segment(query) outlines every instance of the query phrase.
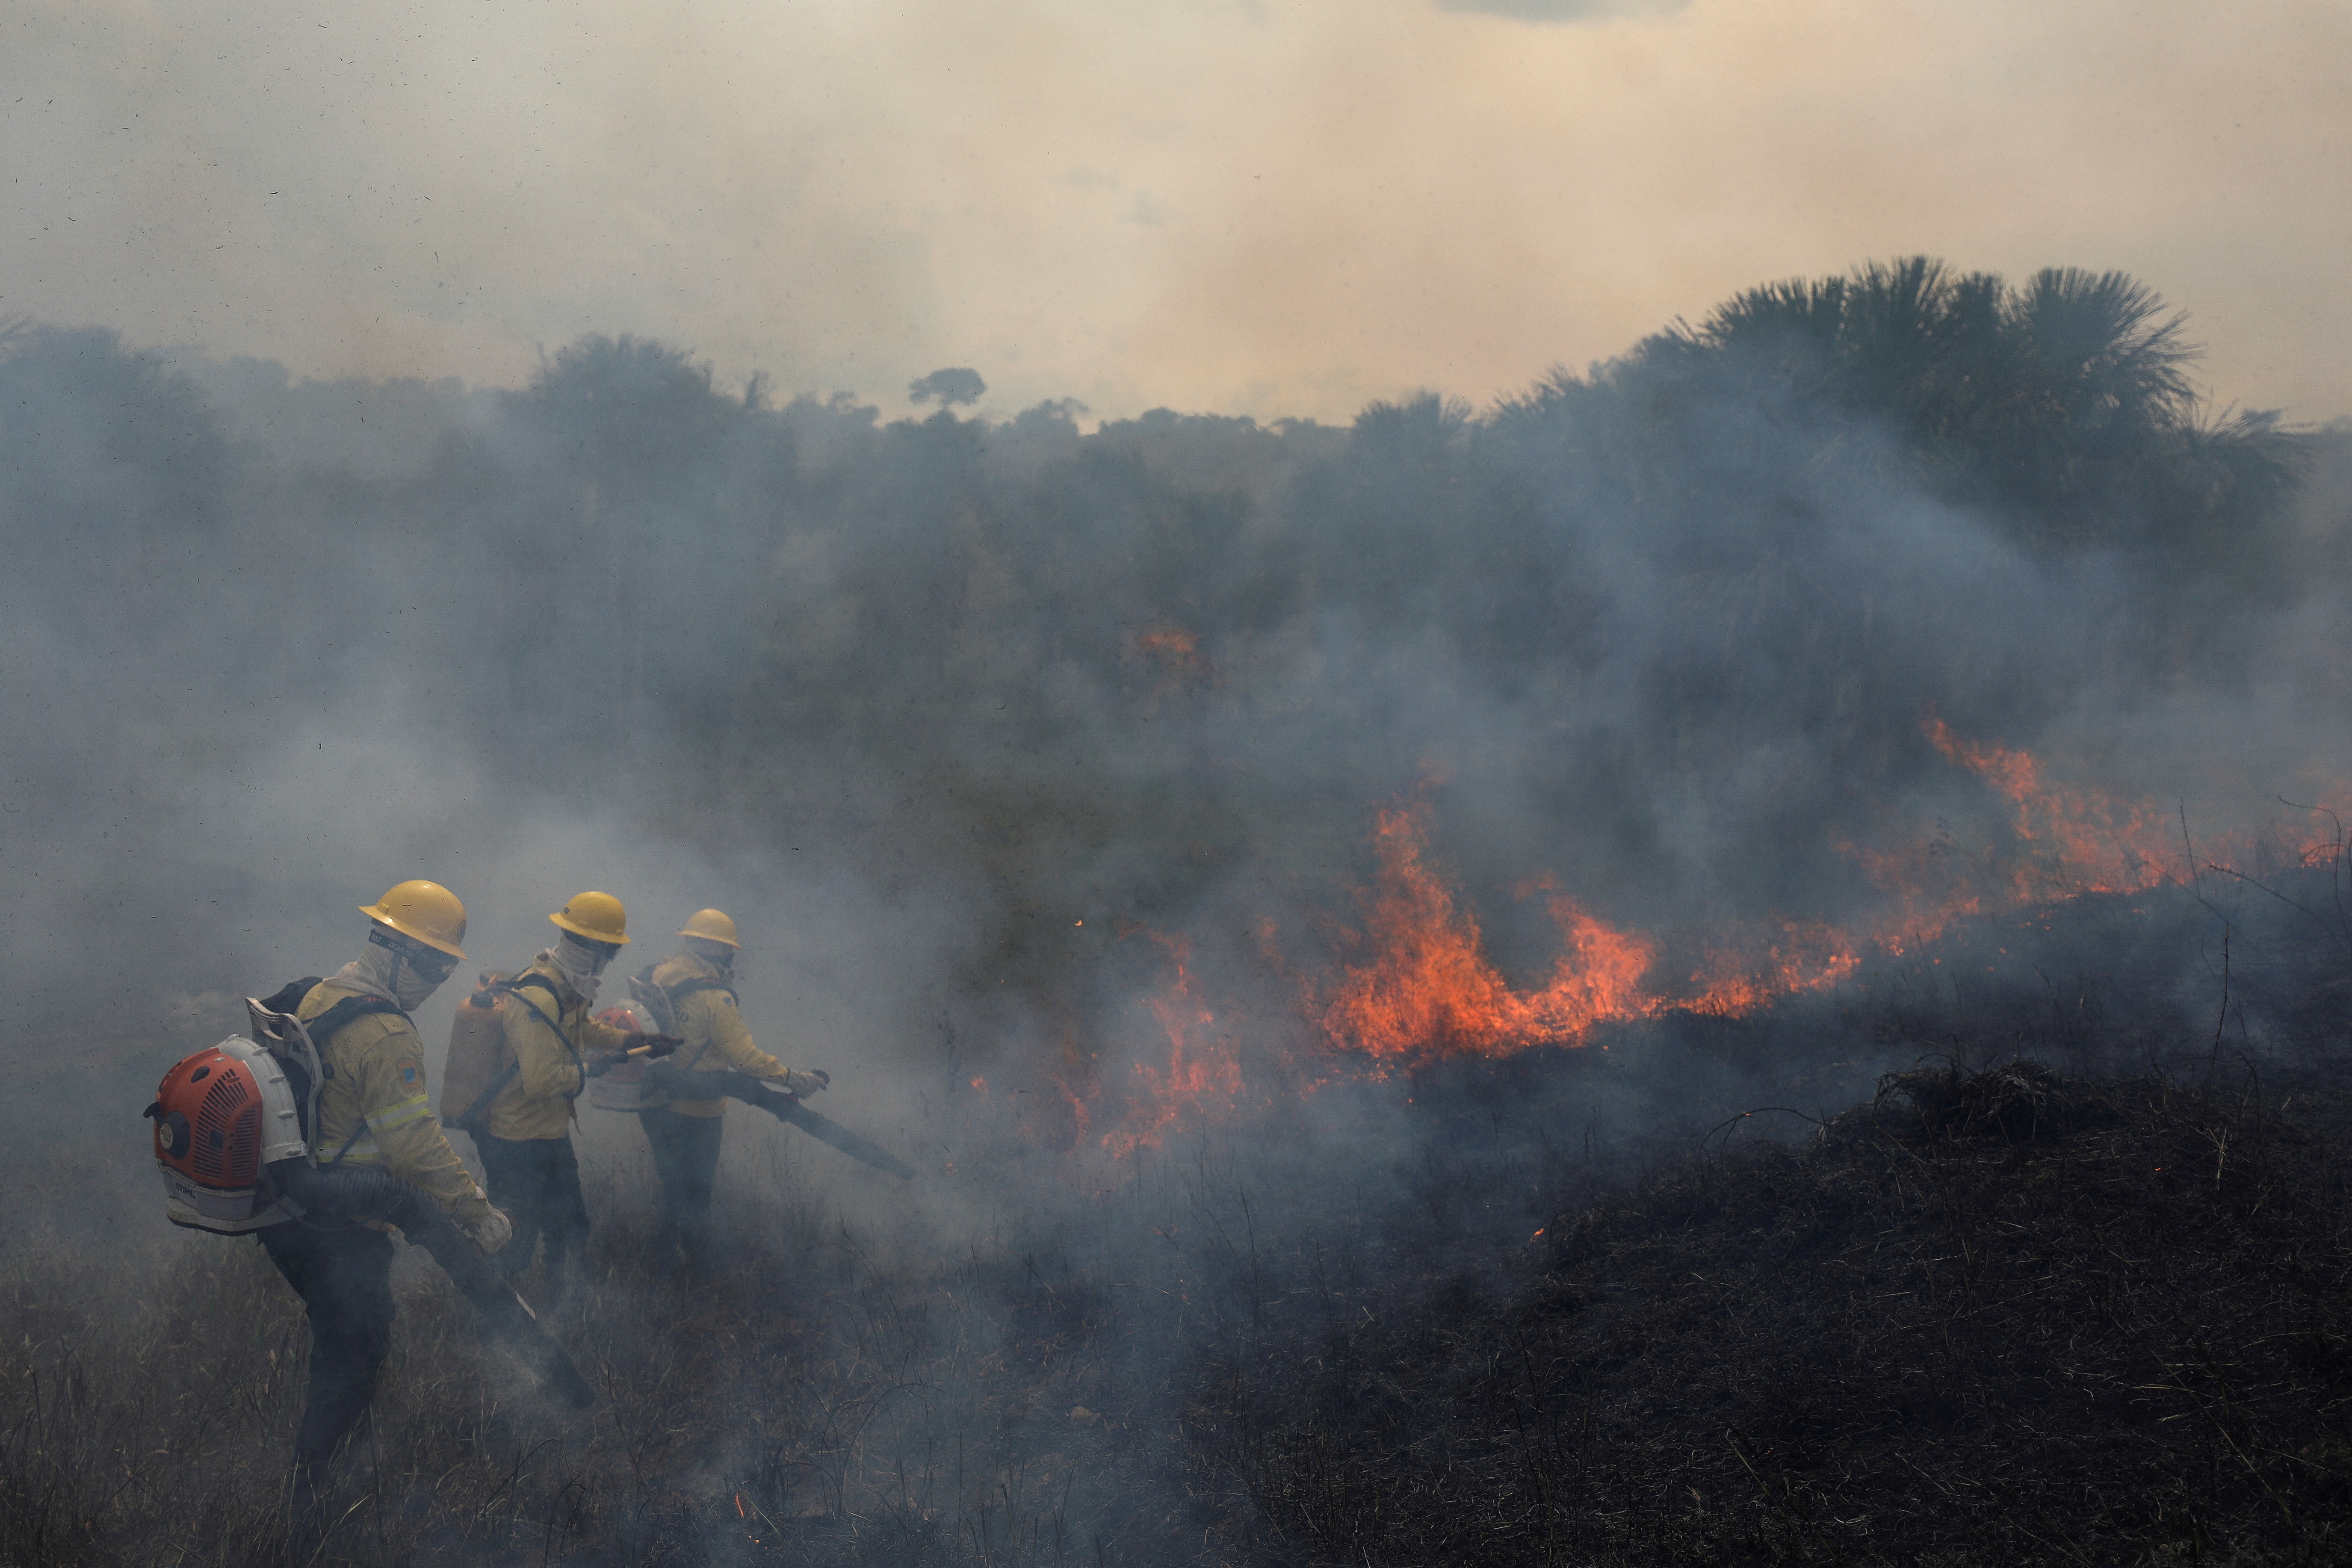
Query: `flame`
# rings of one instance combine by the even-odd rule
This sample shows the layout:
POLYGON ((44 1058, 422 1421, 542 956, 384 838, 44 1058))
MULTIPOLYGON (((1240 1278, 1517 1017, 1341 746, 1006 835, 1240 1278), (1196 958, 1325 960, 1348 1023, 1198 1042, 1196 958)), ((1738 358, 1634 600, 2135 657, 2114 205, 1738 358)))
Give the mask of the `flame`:
POLYGON ((1142 1061, 1133 1066, 1133 1090, 1123 1123, 1100 1138, 1100 1145, 1116 1156, 1129 1155, 1139 1148, 1160 1148, 1169 1131, 1198 1112, 1229 1112, 1242 1089, 1241 1067, 1231 1040, 1219 1035, 1213 1012, 1201 1001, 1191 973, 1189 942, 1155 931, 1139 931, 1165 952, 1173 970, 1171 980, 1146 1004, 1169 1037, 1165 1068, 1142 1061))
POLYGON ((1940 719, 1930 716, 1921 725, 1929 741, 1948 761, 1981 777, 2011 804, 2011 828, 2021 851, 2011 870, 2012 900, 2026 902, 2084 892, 2137 892, 2173 879, 2188 853, 2166 814, 2149 802, 2126 800, 2091 786, 2052 786, 2042 782, 2040 765, 2032 754, 1993 743, 1975 744, 1957 737, 1940 719))
POLYGON ((1177 668, 1192 668, 1200 662, 1198 635, 1180 626, 1165 626, 1145 633, 1139 637, 1138 646, 1144 651, 1177 668))
MULTIPOLYGON (((1202 993, 1184 939, 1138 929, 1165 957, 1164 981, 1145 1005, 1166 1042, 1120 1077, 1097 1081, 1071 1044, 1071 1075, 1052 1081, 1068 1105, 1072 1142, 1121 1156, 1162 1146, 1171 1135, 1234 1116, 1248 1093, 1272 1102, 1347 1078, 1380 1079, 1458 1057, 1502 1058, 1539 1047, 1583 1047, 1605 1026, 1675 1014, 1733 1018, 1840 984, 1875 955, 1904 956, 1965 921, 2091 894, 2132 894, 2188 877, 2192 868, 2187 837, 2156 805, 2063 779, 2025 749, 1968 740, 1931 715, 1921 731, 1946 762, 1985 784, 2002 804, 2006 837, 1974 834, 1938 818, 1926 831, 1832 845, 1876 891, 1879 902, 1843 927, 1820 919, 1776 918, 1664 938, 1612 923, 1540 871, 1509 888, 1515 899, 1541 898, 1560 938, 1556 959, 1538 983, 1516 987, 1488 956, 1478 919, 1429 857, 1433 812, 1426 798, 1377 809, 1371 832, 1372 876, 1328 965, 1295 965, 1284 952, 1279 921, 1262 916, 1247 931, 1264 973, 1296 990, 1318 1047, 1302 1051, 1274 1040, 1247 1058, 1202 993)), ((2340 832, 2287 853, 2308 865, 2345 853, 2340 832)), ((2218 837, 2196 855, 2242 854, 2252 845, 2218 837)))
MULTIPOLYGON (((1326 1042, 1341 1050, 1362 1052, 1384 1066, 1468 1054, 1503 1056, 1541 1045, 1582 1046, 1597 1026, 1677 1011, 1717 1016, 1747 1013, 1788 994, 1832 985, 1862 962, 1856 944, 1823 922, 1781 922, 1767 935, 1719 947, 1688 980, 1689 990, 1670 991, 1658 982, 1661 945, 1652 936, 1611 925, 1557 891, 1546 902, 1562 938, 1562 951, 1541 987, 1515 992, 1484 954, 1478 923, 1423 858, 1432 814, 1424 802, 1381 812, 1374 831, 1376 874, 1360 944, 1372 951, 1370 963, 1344 966, 1343 976, 1319 1014, 1326 1042)), ((1526 895, 1557 886, 1549 875, 1522 883, 1514 891, 1526 895)))
POLYGON ((1715 1016, 1739 1016, 1755 1011, 1792 994, 1829 988, 1860 966, 1863 955, 1853 940, 1823 921, 1783 921, 1775 935, 1760 940, 1750 957, 1728 947, 1711 954, 1707 966, 1690 977, 1700 992, 1675 1005, 1692 1013, 1715 1016))
POLYGON ((1430 812, 1425 803, 1380 812, 1374 831, 1376 883, 1368 898, 1362 945, 1370 949, 1370 962, 1349 966, 1321 1020, 1325 1035, 1380 1059, 1416 1058, 1424 1055, 1498 1054, 1549 1039, 1576 1040, 1653 961, 1648 945, 1610 931, 1561 898, 1551 902, 1555 919, 1564 918, 1570 942, 1549 986, 1533 997, 1516 994, 1484 955, 1478 922, 1423 859, 1430 812), (1589 974, 1579 963, 1589 949, 1594 961, 1589 974))

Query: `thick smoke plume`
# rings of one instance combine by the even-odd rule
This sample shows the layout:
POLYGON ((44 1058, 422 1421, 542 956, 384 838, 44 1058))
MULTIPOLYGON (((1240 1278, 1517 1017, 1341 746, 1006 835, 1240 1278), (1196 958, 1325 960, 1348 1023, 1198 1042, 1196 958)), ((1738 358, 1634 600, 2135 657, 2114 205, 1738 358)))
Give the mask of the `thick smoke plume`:
POLYGON ((540 942, 540 913, 582 885, 619 890, 654 936, 704 903, 738 912, 787 1049, 862 1073, 899 1115, 995 1083, 1051 1145, 1118 1148, 1184 1121, 1187 1091, 1234 1107, 1295 1100, 1323 1054, 1580 1044, 1590 1024, 1825 986, 1970 914, 2083 890, 2171 883, 2206 857, 2307 849, 2318 822, 2276 804, 2340 805, 2344 761, 2328 728, 2344 606, 2341 437, 2199 405, 2182 320, 2131 279, 2052 270, 2017 286, 1917 259, 1754 290, 1582 374, 1565 372, 1483 414, 1433 394, 1366 408, 1349 429, 1157 413, 1082 432, 1066 402, 997 422, 952 415, 980 374, 940 372, 937 416, 887 426, 856 398, 721 389, 687 350, 622 337, 562 349, 525 389, 289 384, 268 366, 147 353, 100 331, 17 323, 0 346, 10 656, 3 826, 19 896, 0 919, 10 994, 26 1023, 141 1019, 340 962, 353 902, 398 876, 440 876, 469 900, 490 962, 518 962, 540 942), (1482 1023, 1437 993, 1469 986, 1492 999, 1482 1023))
MULTIPOLYGON (((1902 1026, 1840 1026, 1837 1093, 1952 1030, 1958 952, 2031 991, 2048 949, 2002 968, 2001 925, 2091 892, 2162 894, 2164 1005, 2210 1007, 2199 953, 2237 917, 2220 887, 2301 874, 2351 797, 2338 696, 2352 571, 2342 547, 2347 439, 2199 404, 2182 321, 2132 279, 2053 270, 2017 286, 1914 260, 1761 289, 1483 412, 1433 393, 1367 407, 1349 428, 1157 412, 1083 430, 1066 400, 1003 419, 956 416, 982 376, 940 371, 932 417, 887 425, 856 398, 719 387, 688 349, 619 336, 572 344, 520 390, 288 383, 273 367, 147 352, 100 331, 19 322, 0 338, 0 630, 13 677, 0 691, 0 962, 16 1025, 74 1050, 12 1113, 53 1152, 59 1205, 148 1221, 136 1097, 241 995, 341 963, 358 941, 354 905, 402 877, 435 877, 467 900, 485 963, 523 963, 565 895, 593 886, 622 895, 650 957, 688 910, 727 907, 746 932, 747 1016, 786 1059, 831 1070, 835 1111, 897 1140, 933 1184, 907 1199, 828 1199, 906 1254, 1057 1215, 1106 1171, 1267 1121, 1297 1131, 1292 1173, 1326 1193, 1396 1181, 1396 1156, 1486 1091, 1458 1076, 1510 1056, 1509 1093, 1549 1105, 1557 1048, 1610 1045, 1614 1075, 1573 1080, 1617 1137, 1686 1126, 1731 1091, 1638 1058, 1793 996, 1816 1024, 1857 995, 1902 1026)), ((2063 982, 2148 957, 2145 931, 2070 948, 2063 982)), ((1730 1078, 1780 1073, 1790 1037, 1757 1024, 1730 1078)), ((632 1132, 614 1118, 589 1141, 621 1160, 632 1132)))

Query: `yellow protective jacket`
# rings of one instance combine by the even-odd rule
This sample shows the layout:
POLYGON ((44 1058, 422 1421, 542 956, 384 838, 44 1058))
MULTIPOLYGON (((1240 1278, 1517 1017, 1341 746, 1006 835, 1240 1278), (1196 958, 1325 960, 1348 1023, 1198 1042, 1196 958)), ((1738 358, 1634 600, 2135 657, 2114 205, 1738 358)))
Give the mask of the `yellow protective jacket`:
MULTIPOLYGON (((315 1149, 322 1164, 345 1149, 341 1163, 376 1166, 427 1193, 458 1221, 470 1224, 487 1217, 490 1205, 447 1141, 429 1106, 422 1043, 411 1020, 400 1013, 371 1013, 344 1024, 318 1045, 329 1075, 320 1087, 315 1149)), ((328 981, 314 986, 297 1006, 295 1015, 307 1025, 346 998, 370 993, 328 981)))
POLYGON ((584 1058, 589 1051, 625 1049, 628 1035, 593 1020, 587 1004, 575 994, 551 963, 536 962, 508 984, 520 988, 519 994, 501 994, 498 1003, 499 1022, 520 1069, 495 1096, 478 1121, 483 1131, 495 1138, 516 1141, 566 1138, 575 1115, 573 1101, 587 1083, 584 1058), (532 1009, 557 1026, 552 1030, 532 1009), (548 984, 524 984, 543 979, 548 984))
MULTIPOLYGON (((683 1043, 673 1060, 685 1070, 738 1070, 758 1079, 777 1079, 786 1074, 786 1065, 759 1048, 742 1020, 733 991, 717 967, 695 955, 681 952, 663 960, 652 972, 652 984, 673 994, 675 1032, 683 1043), (679 996, 675 989, 697 981, 702 984, 679 996)), ((689 1116, 716 1117, 723 1114, 725 1100, 671 1100, 669 1110, 689 1116)))

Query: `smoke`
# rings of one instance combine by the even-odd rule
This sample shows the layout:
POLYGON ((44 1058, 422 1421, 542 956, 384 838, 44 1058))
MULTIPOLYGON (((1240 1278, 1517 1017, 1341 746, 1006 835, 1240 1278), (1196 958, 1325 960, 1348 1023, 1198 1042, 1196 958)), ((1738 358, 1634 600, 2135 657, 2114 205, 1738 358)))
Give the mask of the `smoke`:
POLYGON ((1669 14, 1683 8, 1689 0, 1437 0, 1442 10, 1496 16, 1518 20, 1543 23, 1570 23, 1620 16, 1669 14))
MULTIPOLYGON (((1789 343, 1748 300, 1699 333, 1667 334, 1587 378, 1561 374, 1486 416, 1434 395, 1368 408, 1350 429, 1156 414, 1082 436, 1059 401, 999 424, 939 416, 887 425, 855 400, 729 393, 686 353, 633 339, 583 340, 512 395, 435 384, 292 384, 268 366, 142 353, 97 332, 21 326, 8 339, 12 643, 28 672, 9 694, 8 826, 43 898, 4 917, 13 973, 72 968, 128 919, 172 920, 175 939, 150 959, 158 990, 217 988, 222 968, 293 961, 294 938, 400 876, 446 874, 498 942, 527 942, 507 905, 642 878, 654 904, 761 906, 782 888, 858 888, 902 917, 961 932, 874 962, 844 994, 921 994, 927 1015, 984 978, 1056 1017, 1088 984, 1076 920, 1175 928, 1228 902, 1281 920, 1340 903, 1375 809, 1412 795, 1436 800, 1442 857, 1476 899, 1548 875, 1601 913, 1650 929, 1773 915, 1845 920, 1873 895, 1840 843, 1909 832, 1970 787, 1923 736, 1930 716, 2111 788, 2241 817, 2341 766, 2295 715, 2324 702, 2340 579, 2320 502, 2287 505, 2297 447, 2263 422, 2205 426, 2163 358, 2178 331, 2142 310, 2114 328, 2157 361, 2150 381, 2021 422, 1989 392, 1949 392, 1950 354, 1928 334, 1789 343)), ((1979 283, 1931 272, 1901 283, 1966 312, 1979 283)), ((2033 353, 2091 354, 2047 328, 2033 353)))
MULTIPOLYGON (((1414 1144, 1451 1150, 1465 1115, 1543 1117, 1572 1096, 1622 1138, 1685 1127, 1759 1078, 1842 1095, 1950 1019, 1918 952, 1881 952, 1863 991, 1738 1021, 1687 1012, 1604 1020, 1585 1059, 1439 1065, 1412 1081, 1349 1069, 1314 1020, 1341 976, 1373 966, 1376 815, 1410 806, 1427 826, 1426 855, 1504 986, 1535 986, 1562 952, 1550 896, 1680 958, 1780 921, 1880 932, 1918 914, 1874 869, 1912 852, 2000 888, 2053 860, 2041 826, 1966 759, 2031 754, 2047 780, 2171 813, 2199 839, 2255 844, 2347 776, 2336 714, 2347 590, 2346 437, 2211 415, 2178 378, 2178 327, 2114 280, 2050 274, 2019 289, 1907 263, 1811 289, 1765 290, 1486 412, 1433 394, 1368 406, 1349 428, 1156 412, 1082 433, 1064 399, 1006 418, 886 420, 856 399, 729 388, 688 353, 634 338, 587 338, 550 356, 522 390, 292 381, 268 365, 146 353, 103 331, 19 324, 0 343, 0 627, 15 678, 0 694, 0 965, 17 1026, 77 1056, 11 1115, 81 1154, 93 1212, 146 1214, 129 1113, 163 1066, 234 1020, 234 998, 341 964, 361 940, 357 906, 407 876, 445 881, 469 904, 471 967, 517 967, 549 937, 544 913, 587 887, 627 902, 633 970, 701 906, 735 915, 747 1019, 777 1055, 833 1075, 826 1106, 926 1170, 925 1190, 886 1193, 833 1175, 825 1201, 902 1255, 1070 1216, 1082 1194, 1165 1152, 1271 1125, 1285 1140, 1253 1155, 1296 1192, 1409 1187, 1414 1144)), ((2158 1000, 2202 994, 2186 904, 2164 917, 2158 1000)), ((2084 938, 2067 973, 2145 964, 2145 935, 2084 938)), ((638 1158, 627 1119, 588 1116, 583 1142, 608 1172, 638 1158)), ((982 381, 962 369, 930 377, 944 406, 982 381)), ((734 1180, 764 1144, 736 1123, 734 1180)), ((421 1017, 437 1043, 462 983, 421 1017)))

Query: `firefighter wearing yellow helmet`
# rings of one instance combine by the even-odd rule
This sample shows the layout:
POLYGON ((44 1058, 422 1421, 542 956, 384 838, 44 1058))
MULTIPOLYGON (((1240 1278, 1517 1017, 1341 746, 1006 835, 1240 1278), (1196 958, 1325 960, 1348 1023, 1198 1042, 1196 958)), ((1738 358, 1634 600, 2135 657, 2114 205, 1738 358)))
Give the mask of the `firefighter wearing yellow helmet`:
MULTIPOLYGON (((667 999, 679 1045, 672 1059, 683 1071, 732 1069, 777 1084, 787 1092, 803 1096, 824 1089, 829 1080, 825 1073, 790 1068, 758 1047, 740 1014, 732 966, 740 945, 732 918, 718 909, 704 909, 688 919, 679 932, 685 950, 660 961, 639 977, 659 989, 667 999)), ((663 1184, 664 1221, 660 1251, 665 1258, 675 1248, 693 1266, 707 1261, 709 1243, 709 1209, 721 1142, 725 1100, 680 1100, 638 1112, 663 1184)))
POLYGON ((571 1136, 575 1100, 590 1079, 616 1062, 631 1044, 644 1042, 598 1022, 591 1015, 603 970, 627 942, 624 905, 608 892, 578 893, 549 918, 562 934, 529 968, 498 986, 497 1016, 510 1068, 480 1112, 467 1121, 485 1170, 490 1199, 511 1216, 515 1235, 499 1263, 510 1278, 527 1268, 542 1240, 546 1248, 543 1298, 551 1310, 562 1306, 570 1289, 572 1268, 583 1253, 589 1222, 571 1136))
MULTIPOLYGON (((426 1192, 486 1253, 505 1246, 510 1226, 462 1165, 429 1107, 423 1046, 410 1014, 436 990, 460 959, 467 921, 463 903, 436 882, 404 880, 361 911, 372 923, 360 957, 323 981, 296 981, 265 1004, 303 1020, 324 1068, 311 1142, 322 1164, 373 1165, 426 1192)), ((254 1232, 282 1275, 304 1300, 311 1336, 307 1405, 295 1439, 292 1528, 297 1543, 316 1542, 329 1511, 319 1504, 350 1437, 366 1415, 389 1344, 394 1309, 389 1276, 394 1248, 382 1226, 332 1215, 311 1213, 254 1232)))

